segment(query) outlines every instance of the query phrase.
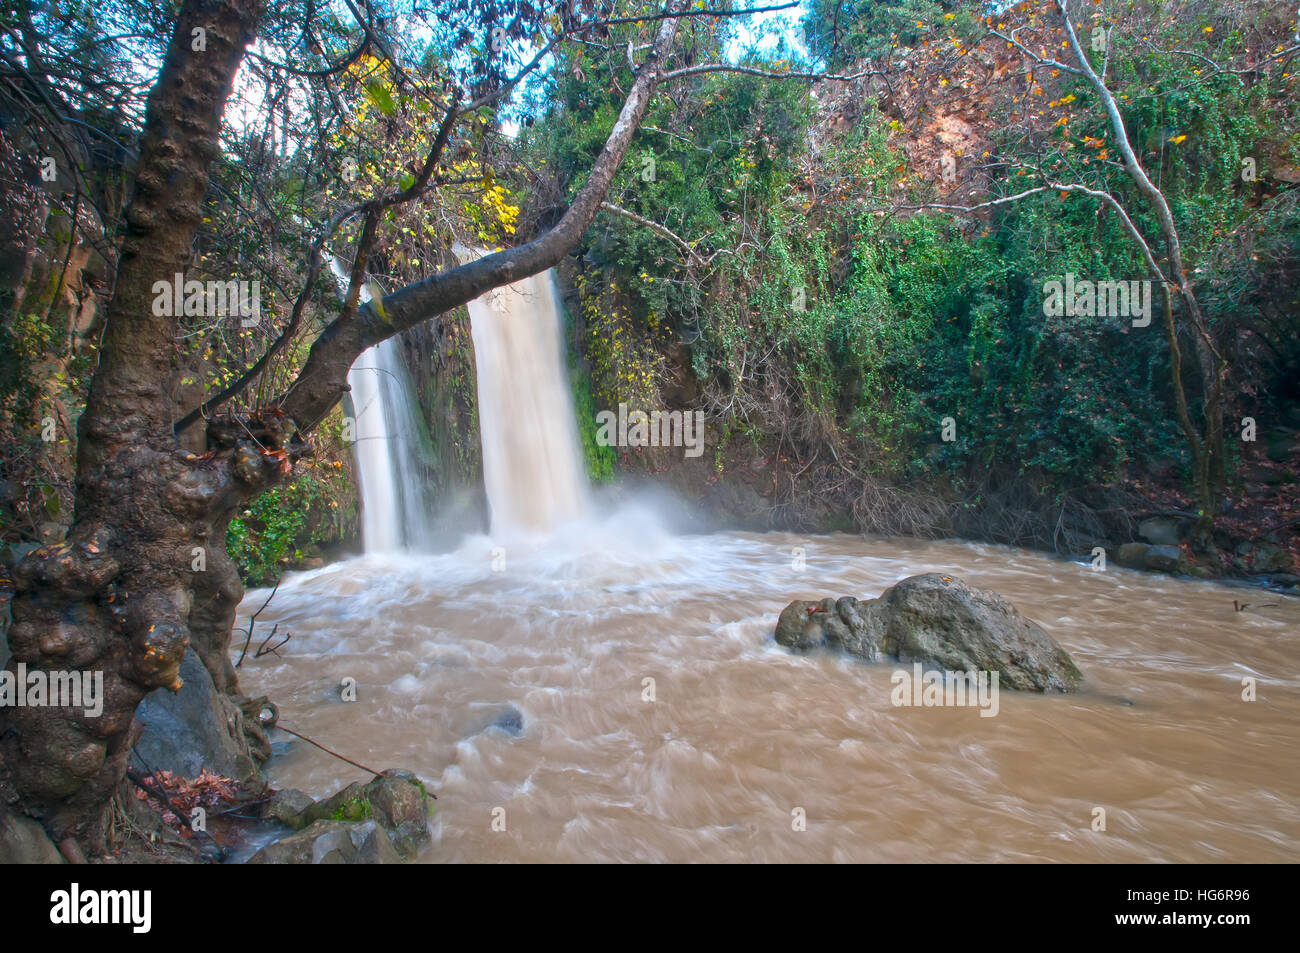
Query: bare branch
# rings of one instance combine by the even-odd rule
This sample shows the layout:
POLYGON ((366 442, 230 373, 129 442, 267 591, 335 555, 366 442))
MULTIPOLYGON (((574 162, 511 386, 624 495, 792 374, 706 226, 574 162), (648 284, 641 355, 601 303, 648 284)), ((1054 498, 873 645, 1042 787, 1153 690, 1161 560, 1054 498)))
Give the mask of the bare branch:
POLYGON ((1007 35, 995 30, 990 31, 991 35, 995 36, 1020 50, 1037 64, 1043 66, 1047 66, 1079 75, 1083 74, 1081 70, 1052 58, 1047 58, 1035 53, 1014 37, 1019 28, 1007 35))
POLYGON ((672 242, 682 249, 694 263, 704 265, 705 261, 686 240, 677 235, 662 225, 612 203, 608 202, 602 202, 601 209, 626 218, 650 230, 656 234, 672 242))
MULTIPOLYGON (((347 389, 346 375, 353 361, 365 349, 397 333, 472 300, 488 290, 541 272, 555 265, 576 244, 604 202, 615 173, 626 152, 660 78, 660 66, 669 54, 678 23, 677 17, 664 16, 653 48, 638 72, 617 119, 587 179, 567 211, 549 231, 529 242, 429 276, 382 298, 382 320, 373 306, 363 306, 351 320, 334 319, 312 346, 306 364, 282 401, 284 411, 305 431, 318 423, 347 389)), ((668 13, 680 8, 682 0, 669 0, 668 13)))
POLYGON ((661 83, 689 76, 717 72, 736 73, 778 79, 801 79, 817 81, 832 81, 847 82, 873 76, 886 76, 888 71, 873 69, 846 75, 810 72, 774 71, 722 63, 712 63, 677 69, 666 73, 661 78, 661 83))

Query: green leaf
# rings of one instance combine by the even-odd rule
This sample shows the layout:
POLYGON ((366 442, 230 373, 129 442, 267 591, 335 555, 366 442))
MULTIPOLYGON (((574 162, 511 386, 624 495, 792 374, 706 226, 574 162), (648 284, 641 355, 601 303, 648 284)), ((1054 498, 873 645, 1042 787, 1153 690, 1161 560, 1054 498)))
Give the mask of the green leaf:
POLYGON ((383 115, 388 116, 395 112, 396 105, 386 86, 378 81, 373 81, 367 84, 365 88, 367 96, 383 115))

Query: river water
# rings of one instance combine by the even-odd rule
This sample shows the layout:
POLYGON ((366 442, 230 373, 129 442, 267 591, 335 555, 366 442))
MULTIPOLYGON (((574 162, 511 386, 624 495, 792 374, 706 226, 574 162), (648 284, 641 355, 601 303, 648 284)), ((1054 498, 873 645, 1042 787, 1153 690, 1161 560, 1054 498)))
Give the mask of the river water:
MULTIPOLYGON (((425 778, 439 797, 426 861, 885 861, 1294 862, 1300 842, 1300 599, 1113 568, 1104 571, 1031 553, 986 545, 770 534, 672 535, 642 511, 624 510, 545 537, 477 537, 443 555, 370 555, 286 578, 257 625, 293 633, 279 655, 244 662, 242 690, 272 696, 285 724, 375 769, 404 766, 425 778), (790 599, 831 595, 874 596, 901 577, 936 570, 1000 592, 1069 650, 1088 678, 1086 692, 1068 697, 1002 692, 997 717, 982 718, 974 708, 895 708, 890 703, 892 664, 873 666, 829 654, 795 657, 772 641, 776 616, 790 599), (1257 700, 1243 701, 1243 677, 1257 678, 1257 700), (343 680, 356 679, 356 702, 341 700, 343 680)), ((272 783, 323 796, 367 775, 299 741, 268 767, 272 783)), ((243 614, 263 604, 263 591, 247 594, 243 614)))

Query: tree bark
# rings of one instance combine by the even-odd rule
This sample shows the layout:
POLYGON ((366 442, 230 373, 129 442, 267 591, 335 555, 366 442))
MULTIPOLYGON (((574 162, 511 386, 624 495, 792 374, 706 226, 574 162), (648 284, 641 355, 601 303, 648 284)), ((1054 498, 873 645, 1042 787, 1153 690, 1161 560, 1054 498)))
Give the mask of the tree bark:
POLYGON ((93 852, 102 852, 107 804, 121 782, 137 729, 133 717, 140 700, 155 687, 179 688, 178 670, 195 624, 209 644, 195 646, 208 662, 215 656, 214 631, 231 620, 240 592, 220 545, 232 509, 279 478, 298 444, 280 416, 243 421, 236 439, 218 439, 203 456, 179 450, 171 432, 172 407, 168 392, 177 317, 154 314, 154 283, 184 273, 202 210, 210 165, 218 153, 221 118, 235 75, 262 9, 262 0, 185 0, 147 109, 134 188, 96 372, 79 425, 75 521, 65 543, 31 552, 15 569, 10 671, 23 662, 28 668, 103 677, 103 713, 87 715, 84 705, 0 708, 0 793, 42 820, 57 842, 71 836, 93 852))

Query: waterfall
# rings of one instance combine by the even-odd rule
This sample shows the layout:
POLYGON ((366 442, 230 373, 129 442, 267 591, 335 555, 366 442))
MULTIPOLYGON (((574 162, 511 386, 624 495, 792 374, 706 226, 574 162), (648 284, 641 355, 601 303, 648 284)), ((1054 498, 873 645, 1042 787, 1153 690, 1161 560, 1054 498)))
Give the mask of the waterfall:
MULTIPOLYGON (((366 553, 388 552, 426 548, 433 536, 433 521, 427 493, 428 454, 424 442, 425 427, 415 395, 415 390, 396 338, 390 338, 360 354, 347 374, 353 407, 355 450, 359 473, 363 542, 366 553)), ((331 256, 330 267, 345 292, 349 281, 338 261, 331 256)), ((361 290, 362 303, 371 299, 364 284, 361 290)))
MULTIPOLYGON (((484 477, 493 533, 544 532, 581 517, 586 509, 587 485, 562 346, 561 306, 551 271, 491 290, 469 304, 476 371, 479 427, 481 434, 484 477)), ((458 247, 461 257, 478 254, 458 247)))
MULTIPOLYGON (((485 486, 493 533, 547 532, 583 516, 587 508, 587 485, 562 347, 561 306, 551 271, 491 290, 469 304, 476 371, 478 412, 485 486)), ((424 428, 412 382, 395 337, 362 352, 349 372, 360 488, 364 546, 367 553, 427 548, 435 527, 426 491, 429 454, 423 442, 424 428)), ((331 256, 330 267, 344 291, 349 279, 338 261, 331 256)), ((458 247, 461 257, 473 257, 481 253, 458 247)), ((371 300, 363 285, 361 301, 371 300)))

